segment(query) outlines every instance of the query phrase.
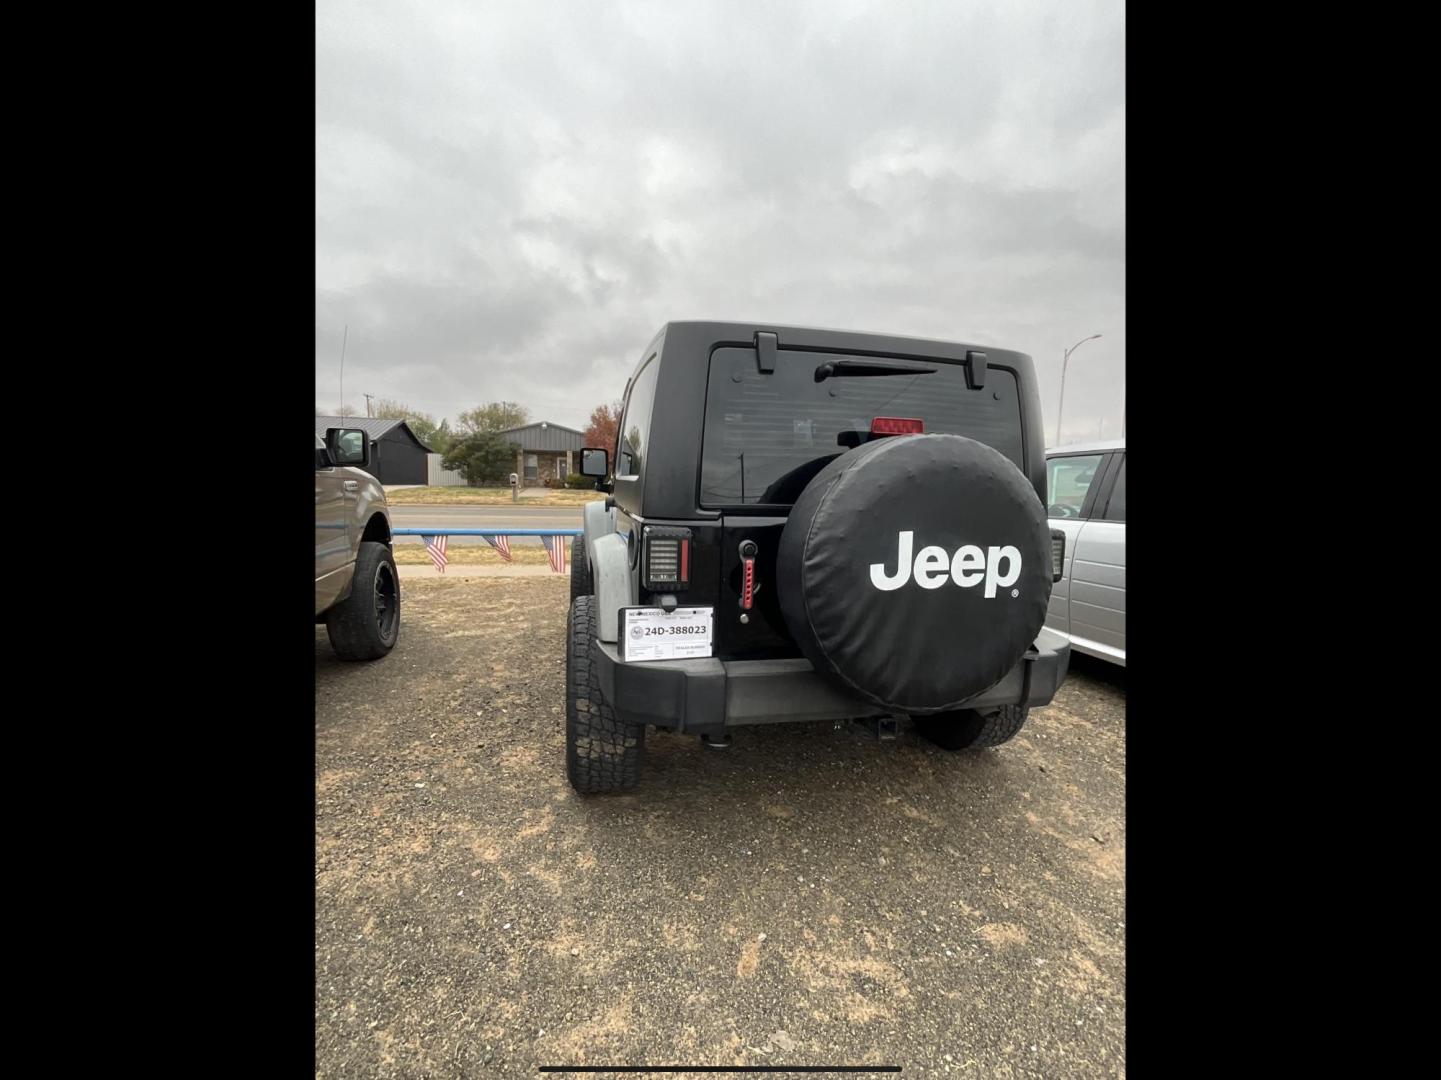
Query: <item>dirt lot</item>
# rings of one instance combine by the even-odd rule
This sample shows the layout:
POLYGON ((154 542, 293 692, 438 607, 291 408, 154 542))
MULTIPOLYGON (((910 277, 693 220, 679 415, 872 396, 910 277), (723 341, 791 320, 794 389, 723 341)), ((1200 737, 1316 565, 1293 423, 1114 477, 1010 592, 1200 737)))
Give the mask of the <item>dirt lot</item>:
POLYGON ((1081 657, 1057 700, 1002 749, 976 754, 946 754, 903 727, 899 740, 879 744, 858 725, 741 728, 728 751, 703 748, 696 737, 650 733, 646 780, 631 796, 580 799, 565 783, 563 757, 563 639, 568 583, 560 578, 405 581, 401 642, 389 658, 368 666, 336 661, 321 627, 316 630, 316 1009, 317 1077, 531 1076, 541 1064, 901 1064, 904 1076, 1124 1077, 1124 673, 1081 657))

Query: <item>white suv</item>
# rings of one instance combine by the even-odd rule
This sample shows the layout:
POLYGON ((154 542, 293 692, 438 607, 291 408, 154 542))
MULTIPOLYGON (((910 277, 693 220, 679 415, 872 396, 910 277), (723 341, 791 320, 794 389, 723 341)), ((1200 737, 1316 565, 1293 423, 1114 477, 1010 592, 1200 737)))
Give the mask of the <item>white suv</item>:
POLYGON ((1125 666, 1125 587, 1126 549, 1125 544, 1126 448, 1124 439, 1065 446, 1047 451, 1047 512, 1050 526, 1066 532, 1063 572, 1050 597, 1045 626, 1069 636, 1073 649, 1125 666))

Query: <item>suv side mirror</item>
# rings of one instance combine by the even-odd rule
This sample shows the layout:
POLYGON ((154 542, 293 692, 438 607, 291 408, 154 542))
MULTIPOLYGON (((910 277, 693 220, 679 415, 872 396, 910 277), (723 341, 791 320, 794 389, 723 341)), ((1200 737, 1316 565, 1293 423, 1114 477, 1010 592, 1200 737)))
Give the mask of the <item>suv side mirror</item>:
POLYGON ((581 475, 595 478, 595 491, 610 492, 614 490, 613 484, 604 480, 609 471, 608 451, 603 448, 584 448, 581 452, 581 475))
POLYGON ((601 448, 586 448, 582 450, 581 467, 581 473, 586 476, 602 479, 608 474, 608 450, 601 448))
POLYGON ((364 466, 369 464, 369 441, 365 432, 360 429, 329 428, 326 433, 326 447, 333 463, 338 466, 364 466))

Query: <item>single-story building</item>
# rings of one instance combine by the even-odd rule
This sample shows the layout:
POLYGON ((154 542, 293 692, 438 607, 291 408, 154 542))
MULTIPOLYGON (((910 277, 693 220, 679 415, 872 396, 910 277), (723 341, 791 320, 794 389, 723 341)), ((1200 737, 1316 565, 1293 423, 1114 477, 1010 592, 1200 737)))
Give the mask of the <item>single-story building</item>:
POLYGON ((585 445, 583 432, 546 421, 541 421, 499 432, 502 436, 516 447, 516 471, 523 486, 562 487, 568 476, 579 470, 579 452, 585 445))
POLYGON ((405 484, 426 485, 429 477, 428 456, 433 452, 420 441, 404 420, 360 417, 315 416, 316 434, 323 439, 327 428, 348 428, 365 430, 370 440, 370 464, 365 468, 383 484, 405 484))

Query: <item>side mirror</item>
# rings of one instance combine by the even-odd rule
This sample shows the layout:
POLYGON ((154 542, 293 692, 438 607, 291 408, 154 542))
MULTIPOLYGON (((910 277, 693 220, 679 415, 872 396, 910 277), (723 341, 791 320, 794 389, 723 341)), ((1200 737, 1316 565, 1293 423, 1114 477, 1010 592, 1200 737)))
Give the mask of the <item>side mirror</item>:
POLYGON ((603 479, 608 473, 608 450, 601 448, 586 448, 582 450, 581 467, 581 475, 603 479))
POLYGON ((365 432, 360 429, 329 428, 326 433, 326 446, 332 461, 338 466, 364 466, 369 464, 369 441, 365 432))

